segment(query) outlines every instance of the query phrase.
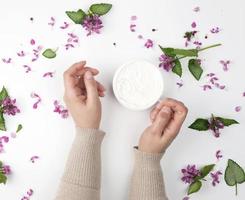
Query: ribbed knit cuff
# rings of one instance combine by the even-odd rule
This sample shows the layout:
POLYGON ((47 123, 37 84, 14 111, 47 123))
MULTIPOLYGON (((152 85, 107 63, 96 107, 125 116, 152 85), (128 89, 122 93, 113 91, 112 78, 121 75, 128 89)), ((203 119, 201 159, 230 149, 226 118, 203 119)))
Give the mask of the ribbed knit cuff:
POLYGON ((76 127, 76 130, 75 143, 80 143, 81 139, 82 141, 82 143, 89 145, 101 145, 101 143, 104 137, 105 134, 106 133, 98 129, 86 128, 84 128, 76 127))
POLYGON ((164 154, 165 153, 159 153, 153 154, 155 153, 149 153, 143 152, 137 149, 139 148, 135 147, 134 146, 135 161, 135 165, 141 165, 141 167, 153 168, 161 166, 160 165, 160 161, 164 154))

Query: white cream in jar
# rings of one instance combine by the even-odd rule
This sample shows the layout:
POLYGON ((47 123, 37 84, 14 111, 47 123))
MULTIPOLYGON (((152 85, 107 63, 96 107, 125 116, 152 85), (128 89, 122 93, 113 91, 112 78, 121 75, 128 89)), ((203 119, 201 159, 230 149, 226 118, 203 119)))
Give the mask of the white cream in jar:
POLYGON ((138 61, 133 61, 125 64, 120 67, 116 72, 113 79, 113 87, 114 93, 118 101, 124 106, 132 110, 143 110, 148 108, 154 105, 160 98, 163 92, 164 86, 163 79, 160 71, 157 67, 150 63, 146 61, 142 60, 136 60, 138 61))

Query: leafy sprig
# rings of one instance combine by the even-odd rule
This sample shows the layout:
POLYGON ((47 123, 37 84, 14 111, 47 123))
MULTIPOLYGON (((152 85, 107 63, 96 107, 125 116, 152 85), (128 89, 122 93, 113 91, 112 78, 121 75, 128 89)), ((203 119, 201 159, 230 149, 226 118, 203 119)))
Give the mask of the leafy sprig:
POLYGON ((196 49, 185 49, 171 48, 169 47, 165 48, 160 45, 159 46, 162 52, 167 56, 171 57, 173 66, 171 71, 181 77, 182 75, 182 66, 180 60, 189 57, 195 57, 191 59, 189 59, 188 66, 189 70, 196 80, 200 80, 201 77, 203 73, 203 69, 202 69, 200 61, 198 58, 200 52, 208 49, 216 47, 221 46, 221 44, 213 44, 215 45, 208 46, 204 48, 196 49))
POLYGON ((217 117, 212 114, 211 118, 208 119, 204 118, 199 118, 194 121, 189 127, 191 129, 193 129, 199 131, 205 131, 209 130, 209 129, 213 131, 214 135, 217 137, 219 137, 220 134, 219 129, 224 129, 222 128, 230 126, 234 124, 240 124, 236 120, 227 118, 219 117, 217 117))
POLYGON ((4 116, 3 114, 4 114, 2 103, 5 98, 9 97, 9 95, 5 87, 3 85, 3 87, 0 93, 0 130, 5 131, 6 131, 6 128, 4 116))

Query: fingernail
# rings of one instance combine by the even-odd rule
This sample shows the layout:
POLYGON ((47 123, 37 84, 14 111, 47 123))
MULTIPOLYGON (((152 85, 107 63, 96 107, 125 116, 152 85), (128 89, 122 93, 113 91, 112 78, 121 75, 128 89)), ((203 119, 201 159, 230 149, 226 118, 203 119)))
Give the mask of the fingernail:
POLYGON ((171 109, 169 107, 165 106, 160 110, 163 112, 170 114, 171 113, 171 109))
POLYGON ((89 71, 88 70, 85 74, 85 78, 88 80, 92 80, 93 78, 93 76, 91 72, 89 71))

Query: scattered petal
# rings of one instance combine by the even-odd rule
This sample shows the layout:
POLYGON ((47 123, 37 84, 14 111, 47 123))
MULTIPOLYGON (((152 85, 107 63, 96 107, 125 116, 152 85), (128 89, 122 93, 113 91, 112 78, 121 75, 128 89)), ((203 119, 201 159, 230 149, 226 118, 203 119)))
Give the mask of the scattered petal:
POLYGON ((17 55, 20 57, 24 57, 26 55, 24 51, 19 51, 21 52, 17 52, 17 55))
POLYGON ((228 65, 230 64, 230 60, 225 60, 227 61, 223 60, 220 60, 220 62, 223 66, 223 70, 226 71, 228 71, 228 65))
POLYGON ((33 92, 32 94, 31 92, 31 97, 34 98, 36 98, 37 99, 35 103, 33 105, 33 109, 37 109, 38 108, 38 104, 41 102, 41 98, 38 94, 33 92))
POLYGON ((197 6, 192 10, 195 12, 199 12, 200 11, 200 7, 198 6, 197 6))
POLYGON ((28 73, 33 70, 31 68, 31 67, 27 65, 23 65, 23 67, 27 70, 24 72, 28 73))
POLYGON ((63 119, 64 117, 64 119, 68 117, 69 115, 68 110, 64 108, 65 107, 60 104, 59 103, 56 99, 53 104, 54 104, 55 108, 53 111, 54 112, 60 114, 63 119))
POLYGON ((34 162, 39 159, 39 158, 40 157, 35 155, 31 157, 30 160, 32 163, 36 163, 34 162))
POLYGON ((61 26, 59 27, 62 29, 67 29, 68 28, 70 24, 66 22, 63 22, 65 23, 61 26))
POLYGON ((34 39, 31 39, 30 42, 31 45, 35 45, 35 43, 36 43, 34 39))
POLYGON ((215 155, 218 161, 224 156, 221 154, 221 150, 217 150, 215 155))
POLYGON ((153 46, 154 45, 152 40, 151 39, 147 39, 147 40, 144 46, 147 48, 152 48, 153 46))
POLYGON ((3 63, 8 64, 10 64, 12 62, 12 58, 2 58, 3 63))
POLYGON ((214 27, 216 28, 212 28, 210 31, 211 33, 215 34, 220 32, 220 28, 218 27, 214 27))
POLYGON ((50 20, 51 21, 47 24, 50 25, 52 27, 55 25, 56 21, 54 17, 51 17, 50 20))
POLYGON ((197 24, 196 26, 196 22, 192 22, 191 26, 192 28, 196 28, 197 24))
POLYGON ((43 77, 52 77, 50 78, 54 77, 54 73, 56 72, 47 72, 43 74, 43 77))
POLYGON ((240 112, 242 108, 241 106, 236 106, 235 109, 236 112, 240 112))

